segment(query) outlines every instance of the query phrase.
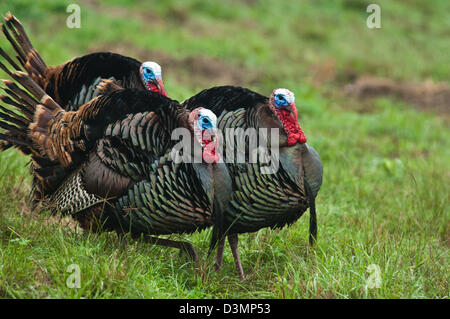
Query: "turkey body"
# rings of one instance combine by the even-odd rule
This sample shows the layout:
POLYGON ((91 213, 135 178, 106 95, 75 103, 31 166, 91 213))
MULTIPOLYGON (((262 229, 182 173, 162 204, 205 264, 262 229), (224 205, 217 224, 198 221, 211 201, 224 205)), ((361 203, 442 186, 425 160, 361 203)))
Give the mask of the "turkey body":
MULTIPOLYGON (((170 151, 175 142, 171 138, 172 129, 182 127, 192 131, 192 125, 188 117, 194 113, 194 120, 201 115, 205 117, 200 109, 189 112, 174 101, 160 94, 143 90, 117 88, 88 102, 75 111, 66 111, 62 108, 24 73, 11 73, 14 79, 32 93, 35 105, 21 105, 19 110, 25 110, 29 107, 35 107, 34 117, 30 118, 30 134, 21 135, 22 141, 9 138, 8 134, 20 128, 10 122, 2 122, 8 130, 1 137, 15 146, 28 147, 28 152, 58 165, 69 172, 61 182, 52 184, 44 188, 43 198, 46 204, 52 211, 71 215, 78 220, 83 227, 94 231, 103 230, 113 230, 119 233, 129 233, 133 236, 181 233, 190 233, 214 225, 213 208, 222 206, 219 185, 216 197, 214 189, 217 184, 213 174, 219 174, 223 180, 228 174, 224 164, 188 163, 177 160, 177 155, 170 151)), ((149 237, 152 242, 187 250, 192 257, 196 258, 195 250, 187 243, 149 237)), ((4 81, 7 86, 14 89, 18 95, 25 97, 28 93, 22 91, 10 81, 4 81)), ((200 146, 193 133, 192 141, 200 146)))
MULTIPOLYGON (((230 201, 223 215, 223 223, 217 232, 228 236, 240 277, 243 278, 243 272, 237 251, 237 233, 255 232, 264 227, 278 228, 291 224, 301 217, 306 210, 310 207, 314 209, 311 214, 310 225, 311 237, 316 237, 315 222, 315 207, 314 200, 322 182, 322 166, 317 152, 305 143, 288 146, 286 136, 281 133, 276 143, 279 148, 279 155, 274 160, 280 164, 271 174, 263 174, 263 168, 269 164, 258 162, 254 163, 248 162, 250 150, 246 139, 245 161, 241 163, 227 156, 227 144, 231 141, 224 137, 224 156, 232 181, 232 192, 230 201)), ((212 110, 218 115, 219 121, 218 127, 226 137, 228 128, 239 128, 245 130, 249 128, 280 128, 280 133, 282 126, 268 106, 270 99, 248 89, 239 87, 223 86, 205 90, 183 102, 183 106, 190 109, 195 105, 206 107, 212 110)), ((223 248, 223 237, 219 241, 217 266, 221 267, 223 248)), ((271 147, 276 146, 269 143, 268 152, 272 154, 271 147)), ((234 150, 238 149, 235 143, 234 150)))
POLYGON ((173 141, 170 140, 170 130, 187 124, 176 103, 167 99, 166 103, 161 103, 165 98, 158 94, 133 90, 125 90, 114 95, 109 103, 114 103, 105 107, 109 114, 113 107, 126 110, 122 118, 98 115, 105 120, 104 126, 93 118, 85 122, 87 140, 96 142, 85 142, 84 149, 71 154, 72 160, 69 167, 76 167, 75 172, 70 176, 48 197, 51 207, 64 214, 81 215, 88 209, 87 216, 93 217, 88 225, 91 229, 95 229, 102 224, 108 229, 135 234, 154 234, 187 233, 206 228, 212 224, 212 170, 210 166, 203 163, 194 164, 174 163, 170 151, 173 141), (91 201, 74 199, 68 195, 72 193, 86 194, 85 198, 92 198, 93 208, 85 207, 91 201), (156 110, 145 105, 160 105, 156 110), (100 205, 102 209, 101 215, 97 214, 100 205), (83 155, 90 149, 88 156, 83 155), (85 204, 81 207, 76 207, 81 203, 85 204), (151 94, 150 100, 145 98, 151 94), (135 98, 129 98, 131 93, 135 98))
POLYGON ((102 79, 110 79, 119 82, 123 88, 135 88, 143 90, 145 89, 140 78, 139 70, 141 63, 133 58, 110 52, 96 52, 80 57, 75 58, 61 65, 53 67, 46 67, 43 76, 35 78, 41 79, 39 84, 54 100, 68 111, 78 110, 78 107, 88 102, 100 94, 94 90, 102 79))
MULTIPOLYGON (((284 147, 279 149, 279 168, 270 174, 263 174, 262 167, 268 168, 268 164, 243 162, 238 164, 236 160, 227 164, 228 168, 233 179, 233 192, 230 203, 224 217, 224 230, 229 233, 239 233, 254 232, 266 227, 276 228, 291 224, 299 218, 306 210, 308 206, 304 184, 304 170, 301 156, 304 146, 299 144, 292 147, 284 147)), ((234 122, 247 122, 246 118, 238 121, 239 116, 245 118, 248 114, 239 110, 228 113, 224 117, 219 116, 219 130, 225 131, 230 128, 234 128, 234 122)), ((249 127, 247 123, 239 127, 245 129, 249 127)), ((226 151, 223 157, 227 158, 226 151)), ((255 106, 256 111, 260 106, 255 106)), ((226 143, 223 148, 226 150, 226 143)))
MULTIPOLYGON (((312 147, 306 144, 284 145, 283 136, 280 136, 279 160, 280 164, 278 170, 271 174, 265 174, 261 173, 262 163, 236 163, 236 160, 226 163, 233 178, 233 196, 225 217, 229 232, 253 232, 265 227, 280 227, 290 224, 300 217, 308 207, 307 198, 304 183, 305 175, 316 196, 321 184, 322 168, 318 154, 312 147)), ((183 102, 183 106, 190 110, 195 104, 210 109, 218 115, 219 129, 223 132, 230 128, 264 128, 277 127, 271 115, 266 109, 269 99, 253 91, 241 87, 223 86, 205 90, 183 102)), ((224 144, 224 158, 228 158, 226 154, 227 146, 224 144)), ((228 142, 226 138, 224 143, 228 142)))

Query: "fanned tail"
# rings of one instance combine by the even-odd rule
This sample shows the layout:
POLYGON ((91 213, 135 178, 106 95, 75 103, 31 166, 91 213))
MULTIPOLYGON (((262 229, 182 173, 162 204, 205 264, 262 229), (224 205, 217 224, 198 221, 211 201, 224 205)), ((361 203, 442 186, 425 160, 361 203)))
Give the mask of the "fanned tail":
POLYGON ((45 119, 44 115, 48 115, 48 110, 53 110, 60 107, 44 92, 46 74, 49 69, 39 54, 32 45, 20 21, 9 12, 1 26, 3 33, 16 53, 9 55, 0 47, 0 68, 14 80, 2 80, 4 85, 0 86, 4 94, 0 96, 0 152, 14 147, 26 155, 31 155, 32 162, 30 167, 33 177, 31 196, 34 208, 40 200, 56 189, 69 172, 59 162, 54 160, 44 151, 45 145, 49 144, 46 124, 54 118, 53 114, 45 119), (32 136, 48 142, 42 146, 32 136), (42 124, 44 126, 33 125, 33 122, 42 124), (34 131, 30 130, 30 126, 34 127, 34 131), (26 71, 28 75, 22 72, 26 71))
POLYGON ((0 152, 12 147, 16 148, 26 155, 31 155, 32 163, 31 168, 33 175, 33 187, 31 193, 34 205, 45 196, 47 192, 53 190, 55 186, 59 184, 66 173, 60 163, 49 158, 45 152, 43 152, 43 147, 33 139, 34 134, 45 141, 47 126, 39 127, 35 124, 36 128, 34 133, 30 129, 36 120, 44 125, 48 122, 40 116, 38 110, 51 110, 60 109, 59 105, 54 102, 28 75, 23 72, 14 72, 7 70, 13 80, 1 80, 4 86, 0 86, 4 94, 0 96, 0 152))
MULTIPOLYGON (((45 63, 39 54, 34 48, 27 35, 22 25, 18 19, 10 13, 8 12, 4 20, 5 21, 2 25, 2 31, 16 52, 16 61, 7 54, 4 50, 0 48, 0 55, 16 70, 26 70, 31 78, 39 84, 42 85, 47 67, 45 63)), ((2 66, 2 69, 9 74, 6 70, 2 66)))
POLYGON ((7 131, 0 135, 0 138, 4 140, 0 146, 0 150, 14 146, 26 154, 32 153, 42 156, 48 156, 52 161, 56 159, 57 150, 52 147, 49 136, 51 132, 51 127, 58 113, 65 112, 32 78, 22 71, 13 72, 8 69, 0 61, 0 67, 4 69, 16 83, 9 80, 1 80, 6 87, 2 88, 6 95, 1 95, 0 98, 4 103, 12 107, 18 114, 3 107, 2 108, 3 113, 0 113, 0 127, 7 131), (17 83, 27 90, 18 87, 17 83))
POLYGON ((26 73, 20 71, 12 73, 9 69, 7 73, 15 80, 1 80, 5 86, 1 87, 6 95, 0 95, 0 99, 4 105, 0 104, 0 126, 4 131, 0 133, 0 151, 12 147, 16 147, 25 154, 43 155, 47 153, 41 152, 37 145, 45 149, 48 128, 49 124, 54 118, 53 112, 62 111, 61 107, 48 96, 39 85, 34 82, 26 73), (16 83, 20 84, 24 89, 18 86, 16 83), (43 143, 34 143, 38 141, 43 143))
MULTIPOLYGON (((0 105, 0 126, 4 131, 0 135, 0 151, 5 150, 11 147, 15 147, 23 153, 27 155, 32 154, 38 154, 38 150, 34 146, 31 138, 28 133, 28 126, 33 121, 34 111, 39 102, 36 97, 31 95, 27 92, 19 87, 12 80, 2 80, 4 87, 1 87, 6 94, 4 95, 0 95, 1 104, 0 105)), ((16 78, 20 77, 20 75, 11 73, 16 78)), ((25 73, 21 72, 25 77, 25 73)))

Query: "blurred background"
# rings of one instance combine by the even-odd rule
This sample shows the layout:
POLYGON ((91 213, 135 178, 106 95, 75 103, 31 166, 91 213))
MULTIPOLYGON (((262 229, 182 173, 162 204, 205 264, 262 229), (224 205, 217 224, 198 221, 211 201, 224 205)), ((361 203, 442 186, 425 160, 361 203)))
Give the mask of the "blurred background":
MULTIPOLYGON (((292 227, 275 233, 269 230, 243 236, 241 255, 246 265, 255 265, 252 283, 245 287, 222 288, 217 284, 221 279, 203 282, 201 289, 191 295, 195 282, 167 296, 207 296, 212 291, 223 297, 259 296, 264 297, 448 297, 448 248, 450 244, 450 220, 448 206, 450 190, 450 86, 450 0, 379 0, 381 28, 367 28, 367 6, 375 1, 353 0, 231 0, 135 1, 121 0, 49 1, 9 0, 0 2, 0 11, 4 16, 9 10, 22 22, 32 42, 48 65, 57 65, 74 57, 97 51, 111 51, 139 59, 156 61, 162 66, 165 85, 168 95, 181 101, 206 88, 228 84, 244 86, 268 96, 274 88, 286 87, 295 93, 300 123, 311 145, 320 153, 324 167, 324 183, 317 199, 319 227, 319 252, 314 263, 306 256, 307 218, 303 218, 292 227), (380 265, 384 275, 383 289, 368 291, 360 279, 367 276, 367 264, 380 265), (67 28, 67 6, 74 3, 80 6, 81 28, 67 28), (259 256, 280 263, 275 271, 269 262, 260 263, 259 256), (305 284, 315 274, 315 285, 305 284), (291 264, 302 264, 301 270, 291 264), (301 246, 300 252, 292 249, 301 246)), ((25 167, 27 159, 13 151, 0 154, 0 176, 3 186, 0 196, 4 223, 21 225, 14 212, 26 206, 20 198, 27 195, 29 175, 25 167), (17 199, 10 201, 10 194, 17 194, 17 199)), ((188 237, 196 244, 204 241, 206 234, 188 237)), ((0 36, 0 46, 12 54, 8 42, 0 36)), ((231 257, 227 255, 230 274, 234 272, 231 257)), ((187 272, 179 280, 189 280, 191 273, 187 272)))
MULTIPOLYGON (((73 57, 96 51, 114 51, 143 60, 156 60, 163 66, 165 78, 173 96, 184 98, 193 91, 220 84, 232 84, 250 87, 267 95, 276 87, 287 87, 301 94, 310 90, 330 93, 348 93, 350 97, 359 98, 384 96, 395 97, 416 107, 449 112, 449 89, 445 82, 449 80, 450 25, 448 1, 427 1, 415 0, 379 1, 381 29, 369 29, 365 22, 370 14, 366 10, 371 1, 356 0, 318 1, 235 0, 215 1, 188 0, 184 1, 147 1, 107 0, 68 1, 58 0, 39 1, 12 0, 0 3, 1 13, 12 11, 26 26, 39 50, 49 64, 59 64, 73 57), (67 6, 72 3, 80 5, 81 28, 67 28, 66 21, 71 12, 66 13, 67 6)), ((349 104, 364 111, 374 110, 370 102, 349 104)))

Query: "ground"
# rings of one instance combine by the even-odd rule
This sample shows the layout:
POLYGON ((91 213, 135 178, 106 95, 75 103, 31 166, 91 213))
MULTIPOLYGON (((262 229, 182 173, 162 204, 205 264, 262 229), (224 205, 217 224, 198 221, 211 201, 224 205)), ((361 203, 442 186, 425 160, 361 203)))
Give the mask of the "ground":
MULTIPOLYGON (((215 273, 213 256, 207 257, 209 231, 181 237, 193 243, 201 255, 198 263, 187 262, 177 251, 131 240, 122 246, 115 235, 83 233, 71 219, 33 213, 27 200, 30 184, 26 157, 13 150, 0 153, 0 297, 11 298, 327 298, 449 298, 449 217, 450 169, 449 94, 450 6, 449 1, 378 1, 381 8, 381 29, 369 29, 366 25, 368 1, 277 1, 273 0, 171 1, 80 0, 81 29, 66 28, 66 7, 72 1, 49 1, 33 3, 25 0, 12 0, 0 3, 0 11, 4 16, 9 10, 22 21, 35 47, 49 65, 56 65, 73 57, 100 50, 114 51, 143 60, 156 60, 162 65, 166 89, 171 97, 182 100, 207 87, 224 84, 243 85, 268 96, 274 88, 287 87, 295 93, 300 122, 310 144, 319 152, 324 166, 324 182, 317 199, 319 238, 314 250, 308 246, 308 213, 289 228, 240 235, 240 251, 246 277, 242 283, 238 280, 230 250, 226 249, 223 269, 215 273), (72 273, 70 264, 79 265, 81 279, 80 288, 69 288, 66 281, 72 273)), ((12 52, 7 42, 1 37, 0 46, 12 52)))

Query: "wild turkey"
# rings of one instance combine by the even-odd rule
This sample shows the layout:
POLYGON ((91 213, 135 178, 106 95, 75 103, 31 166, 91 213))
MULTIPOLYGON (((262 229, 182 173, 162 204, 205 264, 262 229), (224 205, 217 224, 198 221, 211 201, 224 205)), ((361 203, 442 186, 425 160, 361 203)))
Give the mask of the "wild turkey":
POLYGON ((218 128, 226 134, 226 129, 233 128, 279 128, 280 133, 278 142, 280 167, 274 174, 261 174, 262 163, 249 163, 249 152, 252 151, 247 143, 245 163, 235 163, 226 153, 228 149, 226 143, 231 142, 225 138, 223 148, 223 156, 232 177, 232 184, 233 192, 229 206, 224 212, 222 224, 218 223, 215 228, 215 235, 211 244, 211 249, 215 246, 217 239, 219 241, 216 265, 217 269, 221 268, 224 245, 224 238, 223 234, 227 234, 240 278, 243 278, 243 271, 238 252, 238 233, 253 232, 265 227, 276 228, 291 224, 301 217, 307 208, 310 207, 310 243, 314 242, 317 233, 315 203, 315 198, 322 182, 322 164, 316 151, 306 144, 306 138, 298 123, 297 114, 293 93, 285 89, 274 90, 269 98, 247 89, 239 87, 223 86, 205 90, 183 102, 183 106, 191 110, 196 105, 211 109, 219 118, 218 128))
MULTIPOLYGON (((63 64, 53 67, 48 67, 33 46, 19 20, 10 13, 8 13, 2 26, 2 31, 14 49, 17 54, 16 61, 0 48, 0 53, 15 70, 26 70, 36 83, 61 106, 68 111, 76 110, 82 105, 99 94, 94 90, 102 79, 111 79, 119 82, 123 88, 138 88, 160 93, 167 96, 162 79, 161 67, 155 62, 146 62, 142 63, 132 58, 118 54, 107 52, 92 53, 84 56, 75 58, 63 64)), ((0 63, 1 68, 8 73, 7 67, 0 63)))
MULTIPOLYGON (((75 111, 82 105, 98 95, 95 88, 103 78, 119 81, 122 87, 144 89, 160 93, 167 96, 162 79, 160 66, 155 62, 147 62, 141 63, 132 58, 108 52, 93 53, 77 58, 55 67, 48 67, 31 43, 21 23, 12 15, 8 13, 2 26, 2 31, 14 49, 17 55, 15 59, 9 56, 5 51, 0 48, 0 54, 15 70, 21 70, 21 65, 35 81, 60 105, 66 110, 75 111)), ((47 191, 46 188, 52 188, 66 178, 71 171, 63 167, 57 162, 51 162, 45 157, 35 156, 30 168, 33 173, 33 182, 31 196, 34 207, 39 202, 47 191)), ((0 151, 13 146, 9 141, 3 141, 0 145, 0 151)), ((0 60, 0 67, 11 76, 11 72, 0 60)), ((14 91, 6 87, 6 93, 14 97, 14 91)), ((7 96, 0 96, 4 103, 10 104, 7 96)))
POLYGON ((6 130, 0 137, 27 153, 61 163, 62 167, 71 169, 71 174, 58 184, 45 189, 46 203, 51 210, 74 216, 84 228, 111 230, 121 233, 130 232, 133 236, 146 235, 147 240, 158 244, 185 249, 195 260, 197 255, 192 244, 147 236, 154 234, 189 233, 211 226, 214 222, 216 208, 224 207, 230 190, 221 185, 222 180, 227 185, 228 172, 224 164, 216 163, 220 158, 216 151, 216 117, 212 112, 203 108, 197 108, 191 112, 181 108, 178 103, 159 94, 137 89, 124 89, 109 81, 103 82, 99 90, 104 93, 82 106, 78 111, 65 111, 30 78, 23 72, 10 72, 14 80, 26 88, 31 94, 21 89, 11 81, 3 81, 13 94, 8 97, 9 104, 23 115, 14 112, 1 114, 0 126, 6 130), (179 161, 179 155, 174 157, 171 148, 175 142, 171 140, 172 129, 186 127, 196 147, 201 147, 203 161, 191 164, 179 161))

